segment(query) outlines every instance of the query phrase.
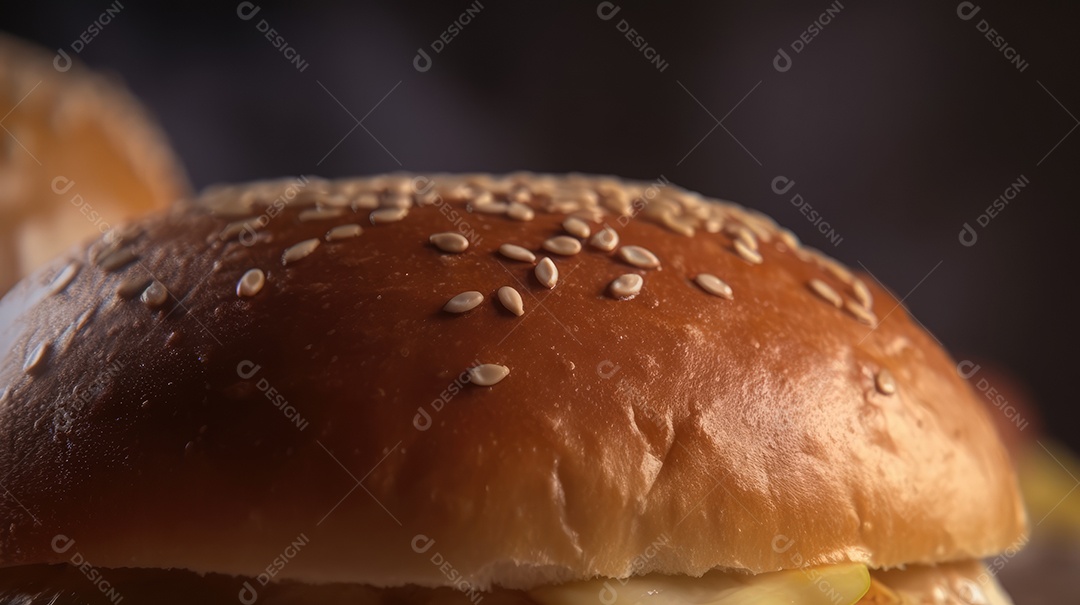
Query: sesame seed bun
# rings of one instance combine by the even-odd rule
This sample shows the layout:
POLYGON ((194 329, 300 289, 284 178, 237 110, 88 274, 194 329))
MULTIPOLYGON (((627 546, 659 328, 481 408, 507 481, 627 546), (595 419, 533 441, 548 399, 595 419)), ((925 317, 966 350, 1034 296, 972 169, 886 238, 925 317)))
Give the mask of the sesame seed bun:
POLYGON ((760 214, 671 187, 605 177, 514 175, 398 175, 349 180, 298 179, 216 188, 91 244, 24 280, 0 302, 0 408, 0 475, 11 498, 1 499, 0 566, 60 562, 71 558, 53 545, 62 533, 96 566, 163 568, 257 576, 303 534, 302 548, 273 578, 393 586, 454 586, 445 566, 433 563, 433 552, 471 586, 529 588, 560 581, 651 573, 698 576, 711 569, 763 572, 850 561, 883 568, 976 559, 1002 551, 1025 533, 1025 519, 1008 458, 985 411, 949 358, 888 291, 810 248, 760 214))
POLYGON ((75 243, 98 236, 118 224, 190 194, 185 175, 158 124, 119 80, 87 70, 69 50, 54 53, 0 32, 0 106, 4 114, 0 162, 0 293, 75 243))

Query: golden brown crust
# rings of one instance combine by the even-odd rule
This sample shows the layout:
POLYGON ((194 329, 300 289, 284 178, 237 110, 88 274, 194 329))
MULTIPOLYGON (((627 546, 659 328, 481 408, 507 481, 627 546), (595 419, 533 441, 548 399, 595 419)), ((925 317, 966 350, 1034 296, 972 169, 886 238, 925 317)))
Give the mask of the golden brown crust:
POLYGON ((164 567, 256 575, 303 532, 310 543, 280 571, 283 578, 392 585, 453 583, 431 559, 434 552, 474 585, 531 586, 551 581, 654 572, 698 575, 711 568, 763 571, 847 561, 882 567, 977 558, 1002 550, 1023 533, 1025 522, 1011 467, 984 411, 946 355, 885 290, 805 247, 760 215, 671 188, 598 177, 521 176, 398 176, 339 181, 299 180, 221 188, 128 230, 118 244, 94 243, 80 258, 60 260, 17 287, 0 304, 0 350, 12 351, 0 368, 3 498, 0 560, 7 565, 66 560, 49 546, 55 535, 64 533, 94 565, 164 567), (608 253, 588 243, 574 256, 545 252, 544 240, 565 233, 566 212, 585 216, 594 234, 604 222, 618 232, 619 247, 608 253), (553 259, 560 275, 553 289, 543 286, 532 263, 508 259, 497 250, 508 242, 553 259), (488 362, 511 372, 491 387, 460 382, 462 372, 488 362), (608 286, 624 273, 645 277, 637 297, 619 301, 608 286), (429 240, 442 231, 474 236, 464 253, 444 252, 429 240), (462 314, 442 311, 448 299, 472 289, 483 294, 482 304, 462 314), (659 268, 641 269, 623 260, 628 244, 655 254, 659 268), (730 285, 732 300, 709 293, 693 280, 704 272, 730 285), (523 296, 524 316, 508 311, 495 294, 510 285, 523 296), (58 295, 46 292, 71 259, 82 267, 58 295), (141 302, 135 286, 153 277, 170 293, 163 304, 153 292, 141 302), (510 219, 505 199, 528 205, 533 220, 510 219), (332 227, 361 224, 362 234, 326 241, 332 227), (251 279, 238 297, 238 281, 254 268, 264 279, 251 279), (270 387, 288 403, 280 407, 266 397, 270 387), (868 303, 864 313, 849 310, 856 300, 868 303))
POLYGON ((158 124, 119 81, 89 71, 74 59, 55 54, 0 32, 0 113, 5 114, 0 149, 0 258, 0 293, 74 243, 101 235, 112 226, 187 195, 190 187, 158 124))

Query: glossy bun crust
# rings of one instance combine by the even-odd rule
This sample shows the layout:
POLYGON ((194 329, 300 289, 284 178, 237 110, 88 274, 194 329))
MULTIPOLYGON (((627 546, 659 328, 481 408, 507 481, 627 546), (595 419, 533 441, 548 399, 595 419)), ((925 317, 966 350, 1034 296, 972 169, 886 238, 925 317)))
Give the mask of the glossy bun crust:
MULTIPOLYGON (((553 581, 654 572, 697 575, 714 568, 766 571, 851 560, 881 567, 971 559, 1001 551, 1024 534, 1025 521, 1011 466, 984 410, 947 355, 886 290, 807 247, 762 215, 672 187, 600 177, 404 175, 337 181, 302 179, 218 188, 79 249, 21 283, 0 304, 0 431, 3 436, 0 565, 65 562, 77 553, 99 567, 177 568, 254 576, 273 568, 275 578, 358 583, 529 587, 553 581), (502 244, 516 244, 557 266, 557 284, 536 264, 499 253, 502 244), (491 387, 470 383, 467 370, 481 364, 503 365, 510 373, 491 387), (617 299, 609 284, 626 273, 644 277, 639 294, 617 299), (443 310, 448 300, 466 291, 479 291, 483 302, 462 314, 443 310), (505 285, 519 292, 525 313, 512 313, 496 293, 505 285), (619 235, 614 251, 589 243, 605 223, 619 235), (470 243, 461 253, 458 238, 429 239, 442 231, 463 234, 470 243), (717 282, 695 281, 704 272, 730 285, 731 300, 717 282)), ((493 380, 500 374, 489 367, 472 377, 493 380)))

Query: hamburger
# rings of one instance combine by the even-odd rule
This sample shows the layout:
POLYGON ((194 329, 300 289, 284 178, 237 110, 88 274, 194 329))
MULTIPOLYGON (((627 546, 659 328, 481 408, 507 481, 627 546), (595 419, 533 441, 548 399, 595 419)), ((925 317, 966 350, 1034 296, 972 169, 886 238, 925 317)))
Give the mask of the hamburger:
POLYGON ((1009 603, 982 560, 1014 550, 1027 531, 1014 473, 987 414, 950 359, 886 289, 809 247, 764 215, 667 185, 580 175, 396 175, 347 180, 295 179, 217 187, 69 252, 19 284, 0 303, 0 415, 3 530, 0 534, 0 603, 320 603, 584 605, 798 603, 1009 603))

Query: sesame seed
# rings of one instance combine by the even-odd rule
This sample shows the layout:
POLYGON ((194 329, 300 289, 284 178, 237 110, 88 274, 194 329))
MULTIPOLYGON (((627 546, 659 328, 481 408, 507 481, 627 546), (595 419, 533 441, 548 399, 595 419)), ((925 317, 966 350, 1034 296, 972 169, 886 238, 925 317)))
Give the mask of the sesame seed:
POLYGON ((584 239, 589 237, 591 233, 591 230, 588 224, 583 220, 577 217, 569 217, 561 224, 566 232, 573 236, 584 239))
POLYGON ((77 339, 79 331, 85 326, 91 316, 96 312, 95 308, 91 308, 86 310, 65 327, 57 339, 51 344, 51 349, 63 353, 68 351, 77 339))
POLYGON ((262 269, 254 268, 247 270, 237 283, 236 290, 237 296, 242 297, 250 297, 259 293, 264 286, 266 281, 265 275, 262 269))
POLYGON ((330 242, 359 236, 362 232, 362 228, 359 224, 352 223, 348 224, 340 225, 329 230, 325 236, 326 241, 330 242))
POLYGON ((877 318, 875 314, 858 303, 854 301, 847 301, 844 308, 856 318, 860 322, 872 327, 877 324, 877 318))
POLYGON ((733 300, 733 290, 728 284, 716 276, 705 273, 696 275, 695 280, 697 285, 710 294, 730 300, 733 300))
POLYGON ((257 229, 263 226, 262 217, 255 217, 228 223, 219 233, 219 239, 223 241, 229 240, 245 232, 253 232, 257 229))
POLYGON ((591 237, 590 244, 594 247, 603 251, 610 251, 615 249, 619 243, 619 237, 616 231, 608 226, 606 226, 591 237))
POLYGON ((137 255, 128 248, 124 247, 107 253, 98 258, 97 263, 104 271, 109 272, 117 271, 136 259, 137 255))
POLYGON ((854 276, 847 268, 837 261, 818 251, 817 259, 827 271, 843 283, 848 284, 854 280, 854 276))
POLYGON ((842 307, 843 303, 843 299, 832 287, 818 279, 810 279, 809 284, 812 291, 831 304, 838 308, 842 307))
POLYGON ((498 291, 498 298, 505 308, 518 316, 524 315, 524 307, 522 298, 518 291, 512 287, 508 286, 503 286, 498 291))
POLYGON ((385 224, 402 220, 408 213, 408 209, 402 208, 381 208, 370 212, 369 219, 373 225, 385 224))
POLYGON ((609 287, 613 296, 618 299, 631 299, 639 293, 643 285, 643 278, 637 274, 625 274, 612 281, 609 287))
POLYGON ((484 295, 477 291, 468 291, 457 295, 452 298, 444 305, 443 309, 448 312, 453 313, 463 313, 476 307, 482 303, 484 299, 484 295))
POLYGON ((535 267, 535 274, 540 283, 549 289, 553 289, 556 286, 558 278, 558 269, 552 260, 548 257, 544 257, 535 267))
POLYGON ((598 206, 595 206, 584 209, 576 214, 577 217, 592 222, 602 222, 608 216, 608 212, 598 206))
POLYGON ((168 291, 159 281, 155 280, 150 283, 139 298, 147 307, 154 308, 161 306, 168 300, 168 291))
POLYGON ((747 215, 743 220, 754 236, 758 239, 767 242, 771 241, 772 235, 778 228, 777 224, 768 216, 755 211, 748 211, 747 215))
POLYGON ((759 264, 763 262, 763 257, 759 252, 748 247, 746 245, 742 240, 736 239, 733 245, 734 249, 739 256, 751 264, 759 264))
POLYGON ((316 239, 308 239, 286 248, 282 255, 282 264, 286 265, 304 258, 313 252, 320 244, 320 240, 316 239))
POLYGON ((893 395, 896 391, 896 384, 892 375, 888 370, 883 368, 875 375, 875 387, 881 394, 888 395, 893 395))
POLYGON ((48 341, 43 341, 36 346, 30 353, 24 363, 23 370, 27 373, 32 373, 39 369, 42 365, 50 347, 48 341))
POLYGON ((507 214, 509 207, 509 203, 500 201, 491 201, 488 199, 478 199, 468 204, 468 209, 472 212, 476 212, 486 214, 507 214))
POLYGON ((74 324, 76 332, 84 328, 87 323, 90 319, 96 312, 95 308, 92 307, 79 316, 74 324))
POLYGON ((512 244, 506 243, 508 244, 502 244, 499 248, 499 252, 505 257, 516 261, 533 263, 536 259, 534 254, 526 248, 512 244))
POLYGON ((671 212, 664 212, 660 218, 661 224, 670 230, 681 235, 692 238, 695 233, 695 229, 671 212))
POLYGON ((321 198, 319 203, 329 207, 344 208, 348 206, 350 202, 349 198, 345 195, 341 193, 333 193, 325 196, 321 198))
POLYGON ((351 206, 355 212, 361 209, 373 209, 378 208, 379 204, 378 198, 373 192, 360 193, 351 203, 351 206))
POLYGON ((423 192, 417 192, 416 199, 416 203, 421 206, 427 206, 435 204, 437 201, 441 200, 441 197, 435 189, 431 188, 423 192))
POLYGON ((140 271, 138 273, 127 277, 122 281, 118 287, 116 292, 119 297, 126 299, 131 298, 141 293, 147 286, 152 278, 144 272, 140 271))
POLYGON ((311 221, 322 220, 343 216, 344 210, 340 208, 312 208, 301 211, 298 217, 301 222, 307 222, 311 221))
POLYGON ((757 240, 750 229, 744 226, 738 226, 734 228, 734 236, 736 240, 743 243, 748 248, 754 251, 758 251, 759 248, 757 240))
POLYGON ((129 224, 108 230, 104 235, 104 240, 109 243, 119 245, 133 242, 145 233, 145 229, 135 224, 129 224))
POLYGON ((412 207, 413 203, 412 197, 407 194, 398 192, 389 194, 380 202, 380 206, 385 208, 408 209, 412 207))
POLYGON ((510 371, 507 367, 496 364, 482 364, 468 369, 469 380, 471 383, 479 386, 491 386, 498 383, 509 375, 510 371))
POLYGON ((384 179, 385 184, 384 189, 387 195, 394 194, 407 194, 412 188, 412 186, 409 178, 401 175, 393 175, 384 179))
POLYGON ((794 233, 787 229, 783 228, 779 228, 778 232, 778 236, 781 242, 793 250, 800 249, 800 243, 798 238, 794 233))
POLYGON ((76 262, 71 262, 62 269, 53 279, 49 285, 48 292, 49 295, 55 295, 65 290, 77 274, 81 268, 81 264, 76 262))
POLYGON ((873 299, 868 287, 861 279, 855 278, 851 284, 853 292, 860 305, 868 310, 872 308, 873 299))
POLYGON ((459 233, 444 232, 431 235, 428 240, 442 251, 450 253, 460 253, 465 251, 469 245, 469 240, 459 233))
POLYGON ((450 198, 467 201, 476 195, 472 188, 464 184, 455 184, 451 186, 441 182, 439 187, 444 188, 444 195, 450 198))
POLYGON ((554 199, 546 206, 549 212, 560 214, 568 214, 579 211, 582 206, 579 200, 571 198, 563 198, 559 199, 554 199))
POLYGON ((591 189, 589 184, 585 184, 576 192, 583 204, 590 206, 595 206, 599 201, 599 196, 597 192, 591 189))
POLYGON ((532 208, 523 203, 517 202, 511 202, 507 211, 507 215, 514 220, 523 221, 531 221, 535 217, 535 213, 532 208))
POLYGON ((660 266, 660 261, 651 251, 639 246, 628 245, 620 248, 618 253, 621 259, 631 265, 642 268, 655 268, 660 266))
POLYGON ((546 240, 542 245, 543 248, 553 253, 567 256, 576 254, 580 252, 582 247, 580 241, 570 236, 556 236, 546 240))
POLYGON ((209 199, 204 199, 202 203, 206 206, 214 216, 230 217, 242 216, 250 213, 255 200, 247 193, 239 197, 233 196, 217 197, 221 190, 208 192, 209 199))
POLYGON ((622 217, 630 217, 633 213, 633 207, 627 193, 620 189, 605 200, 608 209, 622 217))
POLYGON ((521 203, 529 201, 531 198, 531 193, 527 187, 523 185, 518 185, 511 190, 508 196, 512 201, 521 203))

